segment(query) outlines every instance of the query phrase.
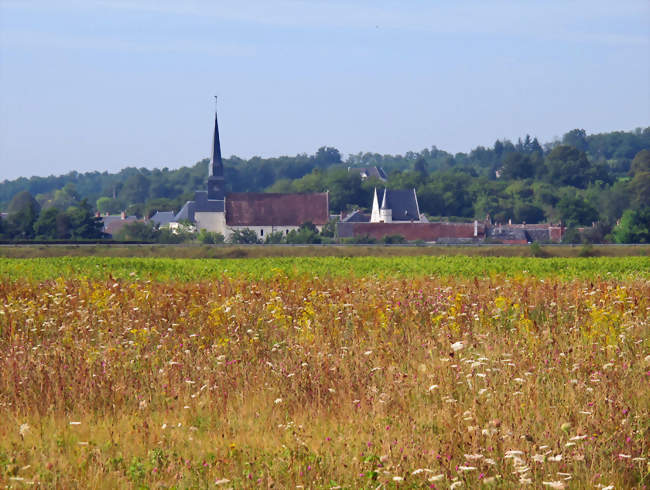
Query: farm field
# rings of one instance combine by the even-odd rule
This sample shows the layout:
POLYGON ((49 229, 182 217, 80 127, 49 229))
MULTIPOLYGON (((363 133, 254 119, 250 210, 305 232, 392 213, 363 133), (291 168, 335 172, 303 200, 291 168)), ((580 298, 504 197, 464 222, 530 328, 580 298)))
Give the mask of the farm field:
POLYGON ((475 488, 485 486, 507 488, 642 488, 650 484, 650 326, 650 260, 644 257, 575 258, 419 257, 229 259, 225 260, 105 258, 0 259, 0 482, 11 487, 170 488, 475 488))

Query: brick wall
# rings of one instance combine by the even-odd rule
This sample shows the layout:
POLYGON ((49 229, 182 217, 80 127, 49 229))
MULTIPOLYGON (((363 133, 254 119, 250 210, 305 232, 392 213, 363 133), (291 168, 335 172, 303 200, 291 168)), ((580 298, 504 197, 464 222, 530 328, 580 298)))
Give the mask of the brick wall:
MULTIPOLYGON (((344 238, 359 236, 369 236, 376 239, 380 239, 389 235, 400 235, 409 241, 423 240, 426 241, 435 241, 442 238, 474 239, 474 223, 445 223, 441 222, 429 223, 352 223, 338 223, 338 233, 339 237, 344 238)), ((485 225, 479 222, 477 239, 483 239, 485 236, 485 225)))

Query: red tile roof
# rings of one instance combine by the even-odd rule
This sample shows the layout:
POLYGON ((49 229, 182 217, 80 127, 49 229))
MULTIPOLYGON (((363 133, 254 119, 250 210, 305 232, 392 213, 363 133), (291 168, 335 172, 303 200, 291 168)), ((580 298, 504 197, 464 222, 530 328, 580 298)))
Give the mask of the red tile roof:
POLYGON ((232 226, 298 226, 309 221, 316 225, 324 225, 329 220, 329 212, 328 193, 298 194, 250 193, 231 193, 226 196, 226 224, 232 226))

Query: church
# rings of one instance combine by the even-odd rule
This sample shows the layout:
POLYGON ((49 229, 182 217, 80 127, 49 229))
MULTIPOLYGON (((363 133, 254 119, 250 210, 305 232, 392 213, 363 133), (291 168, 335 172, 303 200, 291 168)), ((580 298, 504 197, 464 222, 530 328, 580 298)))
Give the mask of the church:
POLYGON ((329 196, 328 192, 307 194, 295 193, 227 193, 221 150, 217 114, 215 110, 215 115, 212 154, 207 182, 207 190, 195 191, 195 200, 186 202, 170 224, 173 229, 181 222, 190 222, 199 230, 221 233, 227 239, 237 230, 252 229, 261 240, 270 234, 280 232, 286 235, 292 230, 297 230, 303 223, 310 222, 320 231, 329 220, 329 196))

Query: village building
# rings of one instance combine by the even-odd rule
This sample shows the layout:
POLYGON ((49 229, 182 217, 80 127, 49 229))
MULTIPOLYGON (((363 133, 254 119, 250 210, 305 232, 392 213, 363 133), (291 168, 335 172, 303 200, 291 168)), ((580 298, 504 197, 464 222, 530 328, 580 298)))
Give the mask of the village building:
POLYGON ((271 233, 280 232, 286 235, 293 230, 298 230, 303 223, 311 222, 320 231, 329 219, 329 193, 284 193, 280 194, 266 193, 227 193, 222 159, 217 114, 215 110, 215 116, 212 155, 207 182, 207 190, 196 191, 194 201, 188 201, 176 215, 170 225, 172 229, 178 228, 184 223, 190 223, 197 229, 220 233, 227 239, 237 230, 252 229, 259 238, 263 239, 271 233))
POLYGON ((348 173, 359 174, 363 182, 369 178, 375 178, 383 182, 387 182, 387 176, 384 170, 381 167, 374 166, 370 167, 348 167, 348 173))

